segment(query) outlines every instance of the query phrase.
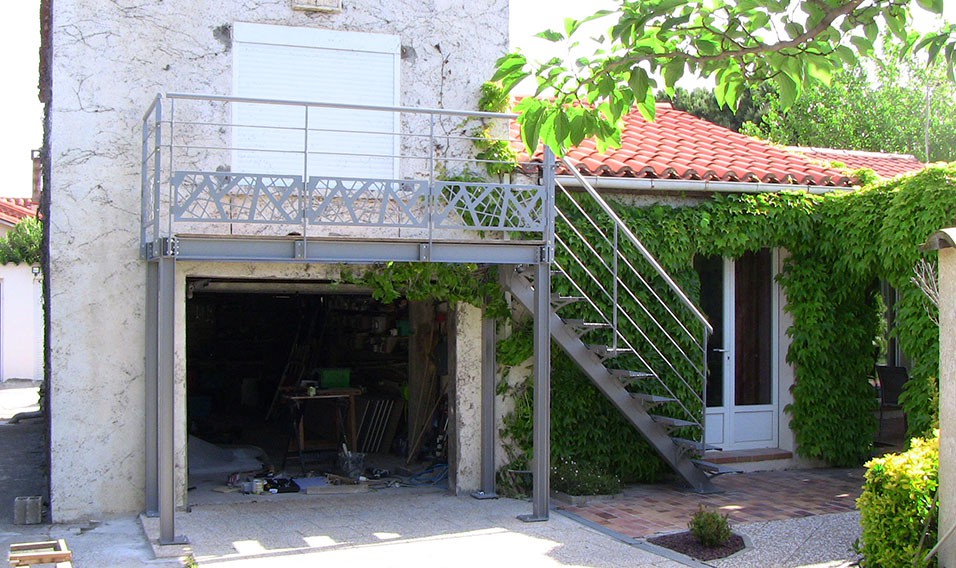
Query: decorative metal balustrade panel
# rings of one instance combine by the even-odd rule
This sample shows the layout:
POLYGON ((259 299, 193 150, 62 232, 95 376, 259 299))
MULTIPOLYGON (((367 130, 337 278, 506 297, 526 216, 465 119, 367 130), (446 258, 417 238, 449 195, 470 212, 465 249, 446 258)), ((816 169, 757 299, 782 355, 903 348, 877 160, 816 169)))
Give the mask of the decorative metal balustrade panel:
POLYGON ((302 178, 295 175, 268 175, 225 172, 203 172, 188 171, 174 173, 172 183, 175 199, 172 212, 176 221, 194 221, 286 225, 300 225, 302 217, 301 206, 302 178))
POLYGON ((303 198, 301 177, 223 172, 182 171, 173 173, 172 183, 175 199, 172 210, 175 221, 248 224, 300 225, 304 218, 307 225, 355 227, 422 228, 466 230, 493 231, 543 231, 544 200, 542 187, 473 182, 429 182, 425 180, 377 180, 373 179, 310 177, 303 198))
POLYGON ((435 183, 436 207, 434 222, 436 228, 474 230, 526 231, 544 231, 545 207, 544 192, 542 187, 478 182, 465 182, 448 181, 435 183))
POLYGON ((409 180, 386 180, 351 178, 309 177, 305 217, 310 225, 317 225, 426 228, 428 224, 428 208, 429 186, 427 181, 409 180))

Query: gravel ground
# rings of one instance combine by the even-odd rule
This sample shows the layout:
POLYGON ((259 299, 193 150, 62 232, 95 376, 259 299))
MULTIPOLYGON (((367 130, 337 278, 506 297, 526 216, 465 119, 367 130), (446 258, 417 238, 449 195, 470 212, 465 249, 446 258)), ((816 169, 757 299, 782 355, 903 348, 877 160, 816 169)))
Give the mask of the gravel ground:
POLYGON ((832 568, 854 566, 858 561, 860 556, 853 551, 853 544, 861 535, 859 512, 828 514, 788 520, 733 525, 733 531, 750 539, 752 547, 728 558, 708 562, 716 568, 824 568, 832 568))

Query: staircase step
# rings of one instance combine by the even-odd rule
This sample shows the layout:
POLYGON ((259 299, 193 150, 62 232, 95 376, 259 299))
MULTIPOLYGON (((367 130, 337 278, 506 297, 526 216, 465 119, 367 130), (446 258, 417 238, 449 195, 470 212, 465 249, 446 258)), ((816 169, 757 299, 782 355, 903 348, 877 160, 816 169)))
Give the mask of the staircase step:
POLYGON ((720 475, 741 473, 741 471, 730 467, 703 460, 690 460, 694 465, 694 466, 703 471, 712 477, 720 475))
POLYGON ((682 427, 688 427, 697 426, 696 423, 689 421, 661 415, 651 415, 651 418, 656 422, 665 426, 677 428, 682 427))
POLYGON ((648 405, 655 405, 672 402, 677 402, 677 399, 668 396, 664 396, 644 393, 631 393, 632 398, 639 401, 643 404, 648 405))
POLYGON ((676 437, 671 439, 676 445, 682 448, 695 451, 702 452, 713 450, 722 450, 719 447, 699 441, 676 437))
POLYGON ((656 378, 656 374, 645 371, 638 371, 622 369, 613 369, 608 371, 615 377, 627 384, 633 383, 642 380, 647 379, 656 378))
POLYGON ((556 311, 565 306, 582 301, 586 301, 586 298, 578 296, 566 296, 555 293, 552 293, 550 302, 552 309, 556 311))
POLYGON ((603 329, 610 329, 612 328, 611 324, 596 322, 588 322, 582 319, 566 319, 564 321, 565 325, 569 326, 579 337, 585 333, 592 331, 603 329))
POLYGON ((616 357, 622 355, 635 353, 632 349, 624 348, 614 348, 603 345, 589 345, 588 348, 599 357, 606 359, 616 357))

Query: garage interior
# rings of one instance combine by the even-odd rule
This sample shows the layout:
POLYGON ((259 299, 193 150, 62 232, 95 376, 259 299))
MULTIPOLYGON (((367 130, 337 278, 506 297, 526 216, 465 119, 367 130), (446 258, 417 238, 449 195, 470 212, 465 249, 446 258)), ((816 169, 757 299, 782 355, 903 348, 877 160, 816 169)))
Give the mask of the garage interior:
POLYGON ((222 486, 231 486, 234 492, 249 493, 242 481, 266 477, 302 479, 328 475, 414 485, 421 480, 444 487, 447 482, 447 437, 450 390, 448 304, 401 300, 390 303, 377 302, 365 288, 328 282, 192 278, 186 281, 186 383, 190 503, 202 500, 201 490, 228 491, 222 486))

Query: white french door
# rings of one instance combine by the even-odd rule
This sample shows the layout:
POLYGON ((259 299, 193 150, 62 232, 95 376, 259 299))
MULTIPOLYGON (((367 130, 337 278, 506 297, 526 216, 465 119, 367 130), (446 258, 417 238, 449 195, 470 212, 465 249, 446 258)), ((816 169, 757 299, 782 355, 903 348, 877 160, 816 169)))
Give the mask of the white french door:
POLYGON ((777 354, 777 298, 775 278, 776 255, 768 248, 736 258, 700 257, 696 262, 701 279, 701 305, 715 329, 708 346, 708 371, 706 429, 706 441, 727 450, 734 450, 778 447, 778 403, 776 364, 777 354))

